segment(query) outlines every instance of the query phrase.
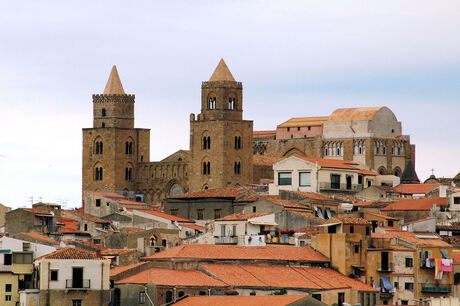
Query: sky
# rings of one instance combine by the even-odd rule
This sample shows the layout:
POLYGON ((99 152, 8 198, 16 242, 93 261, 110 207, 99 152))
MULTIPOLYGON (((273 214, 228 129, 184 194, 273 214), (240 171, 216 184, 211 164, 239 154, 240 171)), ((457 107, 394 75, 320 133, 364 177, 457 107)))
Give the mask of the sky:
POLYGON ((224 59, 236 79, 244 84, 244 119, 254 120, 254 130, 271 130, 291 117, 330 115, 337 108, 385 105, 391 109, 402 123, 403 131, 416 146, 416 170, 420 179, 424 180, 433 172, 438 177, 452 177, 460 171, 460 125, 458 119, 460 108, 460 1, 437 1, 369 1, 246 1, 89 1, 74 1, 0 1, 0 203, 12 207, 30 206, 32 202, 42 201, 59 203, 68 208, 81 206, 82 128, 92 127, 92 94, 102 94, 112 66, 116 64, 125 92, 136 95, 135 127, 151 129, 151 161, 160 160, 177 150, 189 148, 189 114, 200 112, 201 82, 208 80, 220 58, 224 59))

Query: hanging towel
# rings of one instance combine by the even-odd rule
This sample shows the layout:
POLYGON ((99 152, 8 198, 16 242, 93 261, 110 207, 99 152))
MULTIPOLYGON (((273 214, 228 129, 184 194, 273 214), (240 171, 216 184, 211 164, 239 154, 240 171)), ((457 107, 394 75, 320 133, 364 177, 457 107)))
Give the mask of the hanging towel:
POLYGON ((441 265, 441 260, 440 258, 436 258, 435 261, 435 279, 440 279, 438 278, 437 278, 440 271, 441 265))
POLYGON ((453 259, 442 259, 441 264, 440 271, 448 272, 452 272, 453 270, 453 259))
POLYGON ((431 259, 427 258, 425 264, 426 267, 429 268, 431 264, 430 260, 431 259))

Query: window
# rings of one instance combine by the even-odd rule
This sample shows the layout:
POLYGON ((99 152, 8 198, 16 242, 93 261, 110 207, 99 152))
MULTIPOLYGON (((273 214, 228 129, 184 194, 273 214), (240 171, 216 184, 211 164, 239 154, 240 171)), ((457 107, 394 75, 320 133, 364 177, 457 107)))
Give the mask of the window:
POLYGON ((241 173, 241 163, 239 162, 235 162, 234 165, 234 173, 238 175, 242 174, 241 173))
POLYGON ((236 225, 232 225, 232 236, 235 237, 237 236, 237 226, 236 225))
POLYGON ((460 197, 454 197, 453 200, 454 204, 460 204, 460 197))
POLYGON ((105 117, 106 115, 106 110, 104 107, 102 110, 102 116, 105 117))
POLYGON ((102 121, 101 127, 104 128, 105 127, 105 123, 103 122, 102 121))
POLYGON ((221 230, 221 235, 219 236, 224 237, 226 236, 226 225, 222 225, 220 226, 221 230))
POLYGON ((95 152, 96 156, 98 154, 103 154, 103 142, 101 141, 97 141, 95 144, 95 152))
POLYGON ((350 233, 354 233, 354 226, 352 225, 350 225, 349 230, 350 233))
POLYGON ((12 296, 10 295, 5 295, 5 301, 11 301, 12 300, 12 296))
POLYGON ((406 267, 413 267, 413 258, 405 258, 405 261, 406 267))
POLYGON ((96 207, 100 207, 101 205, 101 199, 96 199, 96 205, 95 203, 96 207))
POLYGON ((145 304, 146 297, 146 293, 142 291, 143 292, 139 292, 139 304, 145 304))
POLYGON ((229 98, 229 100, 228 109, 233 110, 237 109, 236 108, 236 99, 234 98, 229 98))
POLYGON ((204 216, 204 209, 197 209, 197 219, 200 220, 204 219, 203 214, 204 216))
POLYGON ((393 227, 393 221, 392 220, 388 220, 387 223, 388 223, 388 227, 393 227))
POLYGON ((125 167, 125 180, 127 181, 131 181, 132 179, 132 169, 131 167, 127 167, 126 169, 125 167))
POLYGON ((87 231, 88 229, 88 225, 86 224, 84 224, 84 231, 87 231))
POLYGON ((179 210, 177 209, 171 209, 170 214, 174 216, 178 216, 178 214, 179 210))
POLYGON ((215 209, 214 212, 214 219, 222 218, 221 217, 221 209, 215 209))
POLYGON ((101 167, 96 167, 95 170, 95 180, 97 181, 101 181, 103 178, 103 168, 101 167))
POLYGON ((131 154, 129 155, 133 154, 133 143, 132 141, 129 141, 125 142, 125 154, 131 154))
POLYGON ((32 264, 33 260, 32 253, 13 253, 13 263, 16 264, 32 264))
POLYGON ((210 162, 203 162, 203 175, 209 175, 210 173, 210 162))
POLYGON ((366 227, 366 235, 368 236, 370 233, 370 228, 368 227, 366 227))
POLYGON ((309 172, 300 172, 299 175, 299 186, 310 186, 311 184, 311 173, 309 172))
POLYGON ((239 136, 235 136, 234 142, 235 140, 234 147, 237 150, 241 149, 241 137, 239 136))
POLYGON ((305 242, 306 241, 302 240, 300 242, 300 247, 304 247, 305 246, 305 242))
POLYGON ((162 239, 162 246, 166 248, 167 244, 167 240, 166 239, 162 239))
POLYGON ((279 172, 278 175, 278 185, 291 185, 292 183, 292 173, 288 172, 279 172))
POLYGON ((362 175, 358 175, 358 184, 361 185, 363 184, 363 176, 362 175))
POLYGON ((201 148, 205 149, 203 150, 210 149, 211 145, 211 143, 210 136, 204 136, 203 139, 203 147, 201 148))
POLYGON ((399 290, 399 283, 398 282, 394 282, 394 286, 396 290, 399 290))
POLYGON ((4 265, 11 265, 12 263, 12 254, 4 254, 4 265))
POLYGON ((51 281, 58 281, 58 270, 51 270, 51 281))
POLYGON ((72 300, 72 306, 82 306, 82 300, 78 299, 79 300, 74 299, 76 300, 72 300))
POLYGON ((340 175, 335 174, 331 174, 331 188, 334 189, 340 189, 340 175))
POLYGON ((312 297, 317 300, 320 301, 321 301, 321 294, 312 294, 312 297))
POLYGON ((408 302, 408 300, 402 300, 401 303, 401 305, 409 305, 408 302))
POLYGON ((216 98, 214 97, 210 97, 208 101, 208 109, 213 110, 211 109, 216 109, 216 98))
POLYGON ((257 206, 253 206, 252 208, 252 212, 255 213, 256 213, 257 208, 255 207, 257 206))
POLYGON ((12 284, 5 284, 5 292, 11 292, 12 290, 12 284))
POLYGON ((405 290, 414 290, 414 283, 406 282, 405 285, 405 290))
POLYGON ((354 252, 356 253, 360 253, 359 252, 360 247, 359 244, 355 244, 354 248, 354 252))
POLYGON ((179 299, 180 298, 184 296, 185 295, 184 291, 179 291, 178 294, 179 299))

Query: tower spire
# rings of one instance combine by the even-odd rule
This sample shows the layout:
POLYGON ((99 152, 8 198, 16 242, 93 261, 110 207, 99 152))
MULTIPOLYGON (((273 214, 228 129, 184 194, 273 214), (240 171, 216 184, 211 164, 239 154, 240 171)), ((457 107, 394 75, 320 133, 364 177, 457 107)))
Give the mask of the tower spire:
POLYGON ((209 81, 230 81, 235 82, 235 80, 229 69, 223 59, 221 57, 221 59, 218 64, 209 81))
POLYGON ((125 92, 121 83, 116 66, 114 65, 112 69, 108 80, 104 91, 104 95, 125 95, 125 92))

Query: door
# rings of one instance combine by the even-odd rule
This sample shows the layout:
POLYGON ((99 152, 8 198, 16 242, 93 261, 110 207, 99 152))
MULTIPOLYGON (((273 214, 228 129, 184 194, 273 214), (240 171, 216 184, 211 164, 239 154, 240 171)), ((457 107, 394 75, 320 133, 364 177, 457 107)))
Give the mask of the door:
POLYGON ((343 292, 339 292, 338 295, 338 306, 343 306, 343 305, 345 301, 344 293, 343 292))
POLYGON ((346 179, 346 188, 347 190, 351 190, 352 188, 352 178, 351 176, 347 176, 346 179))
POLYGON ((72 288, 83 288, 83 268, 81 267, 73 267, 72 276, 72 288))
POLYGON ((387 252, 381 252, 381 270, 386 271, 390 270, 389 269, 389 253, 387 252))

